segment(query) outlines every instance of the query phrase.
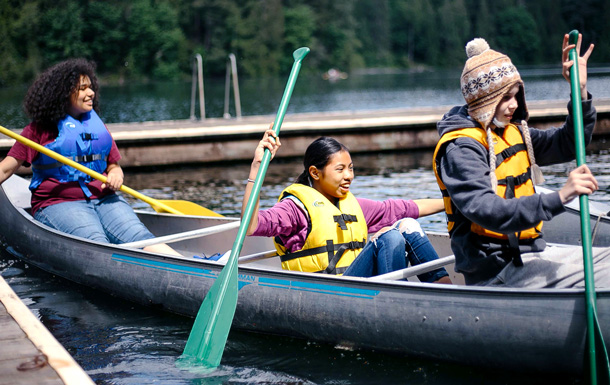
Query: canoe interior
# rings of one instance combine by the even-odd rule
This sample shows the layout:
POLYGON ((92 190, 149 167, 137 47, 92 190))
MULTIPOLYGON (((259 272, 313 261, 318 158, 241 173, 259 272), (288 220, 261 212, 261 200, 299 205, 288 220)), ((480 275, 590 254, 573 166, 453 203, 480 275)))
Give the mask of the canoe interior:
MULTIPOLYGON (((226 218, 191 216, 180 216, 143 210, 135 210, 140 219, 154 235, 158 237, 200 229, 231 222, 238 221, 238 218, 226 218)), ((201 237, 174 242, 170 245, 187 258, 193 258, 213 255, 217 253, 223 254, 231 249, 237 233, 237 229, 233 229, 224 232, 201 237)), ((28 189, 29 182, 22 178, 14 176, 5 182, 5 193, 14 206, 23 210, 23 214, 28 216, 32 223, 40 227, 47 227, 32 219, 29 215, 30 209, 30 193, 28 189)), ((245 256, 275 250, 271 238, 259 237, 246 237, 240 256, 245 256)), ((431 232, 429 237, 440 257, 452 254, 446 234, 431 232)), ((281 270, 281 263, 277 255, 272 257, 246 262, 248 266, 272 270, 281 270)), ((461 274, 454 272, 453 263, 446 268, 454 282, 463 284, 464 280, 461 274)), ((409 277, 409 281, 420 282, 416 277, 409 277)), ((68 237, 71 235, 61 234, 68 237)))

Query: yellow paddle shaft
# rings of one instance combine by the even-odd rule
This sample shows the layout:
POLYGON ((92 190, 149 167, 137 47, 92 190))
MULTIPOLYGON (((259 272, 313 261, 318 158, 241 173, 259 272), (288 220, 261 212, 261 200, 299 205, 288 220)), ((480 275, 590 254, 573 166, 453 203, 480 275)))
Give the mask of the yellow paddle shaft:
MULTIPOLYGON (((106 183, 107 177, 65 157, 18 134, 4 127, 0 126, 0 132, 31 148, 52 158, 62 163, 72 167, 84 173, 101 182, 106 183)), ((124 185, 122 185, 119 190, 123 192, 143 201, 151 205, 160 208, 169 213, 180 215, 184 215, 183 213, 161 202, 140 193, 124 185)))

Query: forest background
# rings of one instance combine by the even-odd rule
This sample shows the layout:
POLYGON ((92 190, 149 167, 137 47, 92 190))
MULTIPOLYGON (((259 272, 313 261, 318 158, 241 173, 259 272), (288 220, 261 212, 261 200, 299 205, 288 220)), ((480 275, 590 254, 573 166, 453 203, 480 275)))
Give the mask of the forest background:
POLYGON ((114 82, 181 79, 189 77, 194 53, 203 55, 205 76, 223 76, 228 53, 236 54, 239 76, 262 77, 283 74, 290 70, 293 50, 304 45, 312 48, 304 72, 320 73, 334 67, 344 72, 462 67, 465 60, 464 45, 474 37, 484 37, 494 49, 507 53, 517 65, 558 64, 561 58, 560 47, 563 35, 574 28, 583 33, 585 44, 595 42, 596 48, 591 63, 610 63, 610 0, 189 0, 113 0, 101 1, 79 0, 0 0, 0 86, 29 82, 44 68, 69 57, 86 57, 96 62, 103 82, 114 82))

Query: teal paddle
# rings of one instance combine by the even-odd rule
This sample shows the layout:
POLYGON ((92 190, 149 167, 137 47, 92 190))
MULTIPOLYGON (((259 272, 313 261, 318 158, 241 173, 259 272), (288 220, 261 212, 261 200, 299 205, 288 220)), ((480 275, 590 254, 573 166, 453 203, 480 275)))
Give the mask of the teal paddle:
MULTIPOLYGON (((200 364, 207 368, 216 368, 220 363, 237 305, 238 289, 238 257, 241 251, 246 234, 271 157, 270 151, 266 149, 250 196, 229 258, 225 266, 208 292, 199 310, 184 350, 181 362, 182 366, 200 364)), ((279 137, 279 133, 301 65, 301 62, 311 49, 303 47, 293 51, 294 62, 273 126, 274 133, 279 137)))
MULTIPOLYGON (((602 337, 601 330, 597 316, 596 299, 592 253, 592 247, 589 208, 588 195, 579 195, 580 205, 581 231, 584 265, 586 303, 587 310, 587 336, 589 371, 591 384, 597 384, 599 379, 606 383, 610 375, 610 368, 607 351, 602 337)), ((577 167, 586 163, 585 156, 584 134, 578 60, 579 54, 575 48, 570 50, 569 57, 573 63, 570 73, 572 100, 572 108, 574 124, 577 167)), ((576 29, 569 33, 569 44, 577 44, 579 33, 576 29)))

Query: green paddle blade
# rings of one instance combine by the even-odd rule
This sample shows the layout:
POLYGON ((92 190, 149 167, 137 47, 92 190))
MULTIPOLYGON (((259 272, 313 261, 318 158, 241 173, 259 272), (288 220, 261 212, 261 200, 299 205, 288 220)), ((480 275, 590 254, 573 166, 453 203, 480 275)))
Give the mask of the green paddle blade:
MULTIPOLYGON (((238 292, 238 281, 237 277, 238 259, 248 227, 253 214, 264 177, 271 158, 271 152, 266 148, 249 198, 244 211, 240 226, 227 263, 205 297, 196 318, 190 335, 181 358, 178 363, 180 367, 190 369, 189 365, 195 365, 199 362, 207 368, 214 368, 219 366, 236 308, 238 292)), ((278 135, 300 68, 302 59, 308 54, 310 48, 305 47, 295 50, 292 56, 295 60, 274 122, 273 131, 278 135)))
POLYGON ((237 264, 229 260, 227 264, 222 270, 207 294, 199 310, 183 353, 184 356, 196 358, 204 367, 215 368, 219 365, 230 329, 237 303, 238 283, 237 264), (215 312, 215 308, 220 309, 215 312))

